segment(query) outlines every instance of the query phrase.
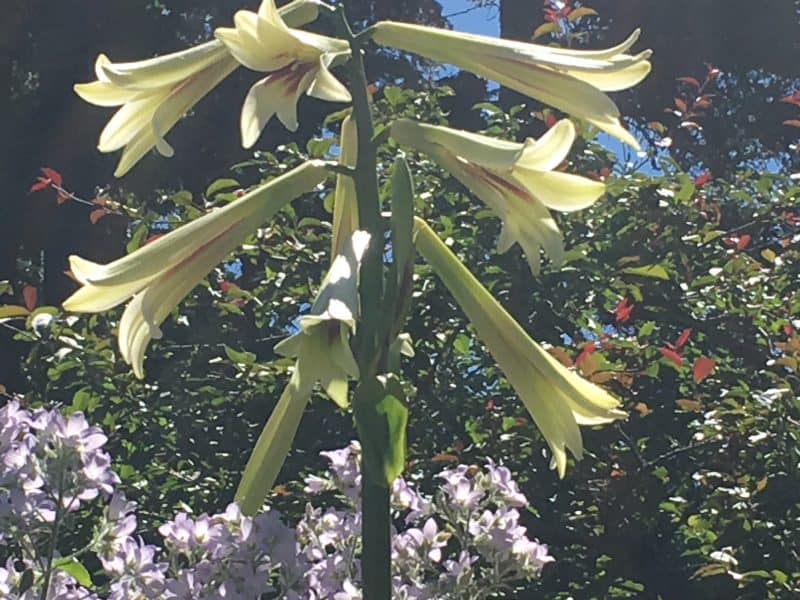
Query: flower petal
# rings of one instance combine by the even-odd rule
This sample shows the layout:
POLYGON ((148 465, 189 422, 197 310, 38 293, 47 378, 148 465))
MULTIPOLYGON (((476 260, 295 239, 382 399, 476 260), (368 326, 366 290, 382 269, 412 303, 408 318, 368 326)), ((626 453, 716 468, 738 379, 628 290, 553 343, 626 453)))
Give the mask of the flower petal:
POLYGON ((528 335, 422 220, 417 218, 415 222, 417 249, 437 273, 470 320, 476 331, 523 402, 551 448, 559 474, 563 478, 566 467, 566 448, 579 458, 583 450, 578 423, 602 424, 624 417, 624 413, 618 409, 619 403, 606 392, 568 370, 531 339, 528 335))
POLYGON ((151 90, 173 85, 193 76, 199 71, 225 58, 228 50, 218 41, 214 40, 185 50, 145 60, 125 63, 114 63, 110 62, 98 64, 97 69, 107 80, 121 87, 132 90, 151 90))
POLYGON ((214 239, 221 233, 243 220, 249 221, 254 230, 287 203, 302 194, 310 191, 328 175, 320 162, 310 161, 256 188, 222 208, 210 212, 140 248, 134 252, 102 267, 90 274, 87 279, 90 283, 100 286, 109 286, 149 278, 158 275, 189 258, 210 239, 214 239))
POLYGON ((352 98, 346 86, 339 81, 328 69, 325 65, 322 55, 319 59, 319 67, 313 80, 307 91, 307 95, 323 100, 333 102, 350 102, 352 98))
POLYGON ((520 156, 514 167, 515 171, 520 168, 541 171, 551 171, 560 165, 568 155, 576 136, 575 127, 569 119, 561 119, 542 136, 537 141, 527 140, 520 156))
POLYGON ((570 212, 583 209, 591 205, 599 199, 606 191, 603 183, 584 177, 572 174, 557 172, 518 171, 514 173, 515 178, 529 190, 537 200, 549 208, 563 212, 570 212))
POLYGON ((432 155, 437 150, 432 146, 438 146, 449 153, 487 168, 502 170, 510 170, 519 158, 524 146, 520 143, 511 142, 462 130, 424 124, 411 119, 400 118, 391 125, 392 137, 399 143, 432 155))
POLYGON ((309 395, 299 393, 294 376, 281 395, 254 447, 246 465, 235 495, 235 499, 244 514, 252 516, 259 512, 267 496, 274 485, 290 449, 309 399, 309 395))

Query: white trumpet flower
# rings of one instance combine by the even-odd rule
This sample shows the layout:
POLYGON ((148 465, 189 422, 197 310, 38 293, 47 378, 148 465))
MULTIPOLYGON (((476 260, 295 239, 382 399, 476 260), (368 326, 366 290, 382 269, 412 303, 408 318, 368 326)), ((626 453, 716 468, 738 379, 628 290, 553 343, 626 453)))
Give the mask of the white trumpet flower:
MULTIPOLYGON (((109 107, 120 106, 100 135, 98 148, 102 153, 124 149, 114 176, 121 177, 154 147, 164 157, 173 157, 174 151, 164 137, 184 114, 240 65, 220 41, 214 40, 189 49, 137 62, 113 63, 102 53, 95 62, 96 82, 74 85, 74 90, 81 98, 94 105, 109 107)), ((318 3, 314 0, 296 0, 281 9, 280 14, 289 22, 298 26, 314 20, 318 15, 318 3)))
POLYGON ((291 28, 284 21, 273 0, 264 0, 257 13, 250 11, 238 11, 234 16, 235 28, 218 28, 214 33, 225 45, 238 62, 252 70, 270 73, 252 86, 247 95, 241 113, 242 144, 246 148, 252 147, 271 118, 276 115, 287 129, 294 131, 298 128, 297 102, 303 94, 331 102, 349 102, 351 97, 347 88, 332 75, 329 68, 334 62, 348 57, 350 53, 349 44, 345 41, 291 28))
POLYGON ((127 256, 105 265, 97 264, 74 255, 69 257, 72 273, 83 286, 63 302, 64 309, 75 312, 102 312, 130 299, 119 324, 118 338, 121 355, 139 378, 143 377, 144 354, 149 341, 161 337, 160 325, 177 305, 217 264, 221 262, 263 223, 289 202, 304 193, 311 191, 326 178, 327 172, 319 161, 310 161, 258 187, 223 208, 211 212, 140 248, 127 256))
POLYGON ((434 269, 468 317, 477 333, 520 398, 544 437, 553 454, 552 466, 556 468, 560 477, 564 477, 567 464, 567 449, 578 459, 582 456, 583 446, 579 426, 599 425, 626 418, 627 414, 619 408, 620 403, 604 390, 565 367, 534 341, 481 284, 427 225, 423 220, 415 218, 416 237, 415 244, 419 252, 434 269))
POLYGON ((296 359, 292 376, 260 435, 246 466, 236 493, 236 500, 246 514, 254 514, 259 510, 276 479, 290 449, 314 386, 319 383, 329 397, 341 408, 347 407, 348 378, 358 378, 359 369, 350 347, 350 336, 354 334, 358 315, 358 277, 361 259, 371 238, 365 231, 356 231, 342 242, 342 253, 335 257, 309 313, 298 319, 299 331, 274 347, 277 353, 296 359))
POLYGON ((452 64, 588 121, 603 131, 638 149, 638 143, 620 123, 620 113, 613 101, 604 93, 628 89, 643 80, 651 70, 649 49, 632 56, 625 53, 634 45, 640 34, 638 29, 620 45, 604 50, 572 50, 470 34, 405 23, 387 21, 378 23, 372 28, 373 38, 377 43, 414 53, 435 61, 452 64))
POLYGON ((544 249, 556 267, 565 261, 562 235, 548 209, 569 212, 582 209, 594 203, 606 190, 602 183, 576 175, 554 171, 566 158, 576 136, 573 124, 567 119, 559 121, 538 140, 528 139, 522 143, 510 142, 464 131, 423 124, 407 119, 400 119, 391 126, 391 134, 396 141, 430 155, 493 210, 503 222, 497 250, 504 253, 516 242, 523 248, 532 272, 538 274, 540 270, 540 248, 544 249))

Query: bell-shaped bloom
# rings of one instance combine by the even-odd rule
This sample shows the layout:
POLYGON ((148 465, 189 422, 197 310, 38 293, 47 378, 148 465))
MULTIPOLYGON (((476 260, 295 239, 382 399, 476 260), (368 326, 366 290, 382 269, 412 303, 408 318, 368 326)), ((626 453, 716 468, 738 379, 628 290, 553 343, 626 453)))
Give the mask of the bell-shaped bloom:
POLYGON ((310 161, 258 187, 224 207, 213 211, 140 248, 127 256, 105 265, 97 264, 73 255, 70 259, 71 272, 83 286, 64 302, 65 310, 77 312, 102 312, 130 299, 120 321, 118 334, 121 356, 130 364, 138 377, 143 377, 144 354, 150 340, 161 337, 160 325, 178 304, 217 264, 221 262, 263 223, 289 202, 302 194, 313 190, 326 176, 326 169, 317 161, 310 161))
POLYGON ((361 258, 369 243, 369 233, 356 231, 342 242, 342 253, 335 257, 309 313, 298 319, 298 332, 275 346, 276 353, 296 359, 293 374, 256 443, 243 473, 235 498, 245 514, 255 514, 259 510, 276 479, 290 449, 314 386, 319 383, 331 399, 342 408, 347 406, 348 378, 358 378, 359 369, 350 347, 350 337, 355 331, 358 314, 358 280, 361 258))
MULTIPOLYGON (((332 243, 331 256, 334 257, 342 253, 344 243, 358 228, 358 212, 357 199, 354 180, 349 175, 337 174, 334 196, 332 227, 332 243)), ((342 122, 341 127, 339 165, 355 168, 358 149, 357 130, 355 122, 349 114, 342 122)))
POLYGON ((445 284, 475 328, 477 333, 522 401, 553 452, 553 466, 557 468, 560 477, 564 476, 567 463, 566 449, 577 458, 581 458, 583 447, 579 425, 599 425, 626 418, 626 413, 619 409, 619 402, 604 390, 565 367, 534 341, 422 220, 417 218, 415 222, 417 249, 445 284))
POLYGON ((333 261, 309 313, 298 318, 298 332, 275 346, 275 351, 284 356, 296 358, 297 387, 303 393, 309 392, 318 381, 330 398, 341 407, 347 407, 347 380, 358 376, 359 370, 349 344, 350 336, 355 330, 358 313, 358 276, 361 259, 368 245, 370 237, 365 231, 355 231, 345 242, 341 253, 333 261))
POLYGON ((292 28, 287 25, 276 8, 273 0, 264 0, 257 13, 244 10, 236 12, 234 19, 235 28, 216 28, 215 35, 225 45, 238 62, 252 70, 269 73, 265 78, 255 83, 248 92, 241 112, 241 129, 243 146, 248 149, 254 145, 269 120, 275 114, 287 129, 294 131, 298 128, 297 102, 304 93, 319 99, 335 102, 348 102, 352 99, 346 87, 331 74, 329 68, 334 61, 346 58, 350 54, 349 44, 345 41, 292 28))
POLYGON ((560 266, 564 261, 563 237, 548 209, 569 212, 587 207, 604 194, 605 187, 602 183, 576 175, 554 171, 565 159, 575 138, 575 128, 569 120, 561 120, 536 141, 530 138, 523 143, 510 142, 464 131, 423 124, 407 119, 400 119, 392 125, 391 134, 400 144, 412 147, 431 156, 492 209, 503 221, 497 250, 504 253, 516 242, 522 247, 532 271, 538 275, 540 268, 540 248, 544 249, 555 266, 560 266))
MULTIPOLYGON (((101 133, 98 148, 102 153, 124 149, 114 175, 121 177, 154 147, 165 157, 171 157, 174 151, 164 137, 183 115, 226 77, 240 66, 220 41, 214 40, 186 50, 136 62, 124 63, 112 63, 104 54, 98 57, 95 64, 96 82, 75 85, 74 89, 79 96, 91 104, 108 107, 121 106, 101 133)), ((280 10, 283 17, 298 26, 316 19, 319 5, 314 0, 296 0, 280 10)))
POLYGON ((638 148, 637 141, 621 126, 619 109, 605 93, 627 89, 639 83, 650 72, 649 49, 634 55, 626 54, 640 36, 638 30, 620 45, 604 50, 571 50, 403 23, 386 21, 376 24, 373 29, 373 38, 377 43, 414 53, 436 61, 451 64, 496 82, 587 121, 631 146, 638 148))

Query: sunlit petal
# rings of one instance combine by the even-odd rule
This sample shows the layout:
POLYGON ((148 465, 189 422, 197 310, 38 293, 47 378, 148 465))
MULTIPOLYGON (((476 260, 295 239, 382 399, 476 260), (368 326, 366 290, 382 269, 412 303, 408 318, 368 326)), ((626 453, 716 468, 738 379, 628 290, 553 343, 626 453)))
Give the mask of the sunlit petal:
POLYGON ((536 423, 553 453, 553 462, 561 478, 565 474, 567 463, 566 450, 570 451, 577 459, 584 451, 578 425, 598 425, 625 418, 626 414, 619 409, 619 402, 601 388, 581 378, 554 359, 532 339, 421 219, 415 219, 416 245, 419 252, 433 268, 457 301, 536 423))

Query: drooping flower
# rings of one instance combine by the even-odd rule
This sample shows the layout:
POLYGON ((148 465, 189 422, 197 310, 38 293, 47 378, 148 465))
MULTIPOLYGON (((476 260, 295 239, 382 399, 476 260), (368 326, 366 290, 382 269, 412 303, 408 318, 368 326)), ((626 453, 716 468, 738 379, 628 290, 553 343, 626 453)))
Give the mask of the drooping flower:
POLYGON ((567 464, 566 449, 577 458, 581 457, 583 448, 579 425, 599 425, 626 418, 626 413, 620 410, 618 401, 601 388, 579 376, 562 365, 531 338, 469 271, 428 226, 418 217, 415 221, 417 249, 438 274, 472 323, 477 333, 519 396, 553 452, 553 466, 557 468, 560 477, 564 476, 567 464))
POLYGON ((276 345, 274 349, 279 354, 296 359, 293 374, 256 443, 246 466, 236 493, 236 500, 246 514, 253 514, 259 509, 276 479, 290 449, 304 411, 315 385, 319 383, 329 397, 340 407, 347 407, 348 378, 358 378, 359 369, 350 347, 350 336, 354 333, 358 316, 358 277, 361 259, 369 243, 369 233, 356 230, 343 245, 342 253, 335 257, 308 314, 300 317, 297 322, 298 332, 276 345))
POLYGON ((408 119, 400 119, 392 125, 391 134, 399 143, 410 146, 431 156, 489 206, 501 219, 503 224, 497 250, 504 253, 516 242, 522 247, 532 271, 537 275, 540 270, 540 249, 544 248, 556 268, 563 263, 564 254, 562 235, 548 209, 566 212, 582 209, 592 204, 605 192, 604 184, 581 176, 554 171, 566 157, 575 138, 575 128, 568 119, 561 120, 538 140, 528 139, 523 143, 514 143, 464 131, 424 124, 408 119))
POLYGON ((244 102, 241 115, 242 146, 249 148, 254 145, 269 120, 275 114, 287 129, 294 131, 298 128, 297 102, 303 94, 331 102, 348 102, 352 99, 346 87, 331 74, 329 68, 334 62, 350 56, 349 44, 345 41, 289 27, 282 17, 273 0, 264 0, 257 13, 241 10, 234 15, 235 28, 217 28, 215 34, 239 63, 253 70, 270 73, 251 87, 244 102))
MULTIPOLYGON (((95 64, 96 82, 74 85, 75 93, 91 104, 110 107, 120 106, 100 135, 98 148, 102 153, 124 149, 115 173, 117 177, 123 176, 148 152, 155 147, 162 156, 170 157, 175 153, 164 137, 186 112, 240 65, 217 39, 189 49, 141 61, 125 63, 113 63, 103 54, 98 57, 95 64)), ((296 0, 281 9, 282 18, 297 26, 315 20, 318 14, 318 3, 313 0, 296 0)))
POLYGON ((77 312, 100 312, 111 308, 131 298, 120 321, 118 332, 120 352, 138 377, 143 377, 143 364, 146 347, 150 340, 161 336, 160 325, 177 305, 208 273, 262 224, 293 199, 314 189, 326 176, 326 171, 320 162, 310 161, 277 178, 256 188, 223 208, 211 212, 140 248, 127 256, 105 265, 97 264, 73 255, 70 259, 71 271, 83 286, 64 302, 65 310, 77 312))
POLYGON ((570 50, 404 23, 387 21, 376 24, 373 29, 373 38, 377 43, 421 55, 429 59, 454 65, 496 82, 587 121, 631 146, 638 148, 637 141, 621 126, 619 109, 604 92, 624 90, 637 84, 650 73, 649 50, 633 55, 626 54, 640 36, 638 30, 620 45, 604 50, 570 50))

